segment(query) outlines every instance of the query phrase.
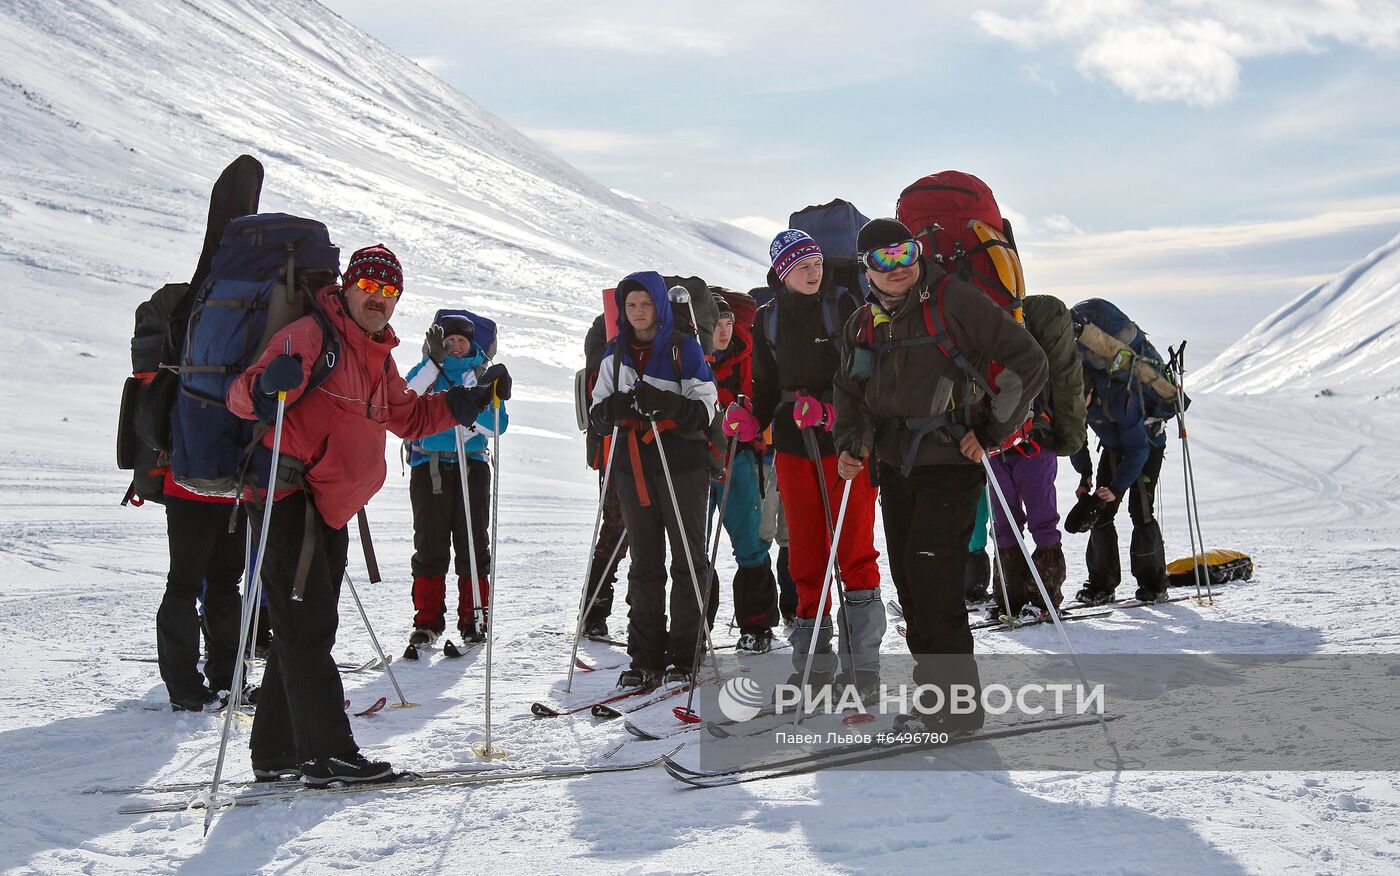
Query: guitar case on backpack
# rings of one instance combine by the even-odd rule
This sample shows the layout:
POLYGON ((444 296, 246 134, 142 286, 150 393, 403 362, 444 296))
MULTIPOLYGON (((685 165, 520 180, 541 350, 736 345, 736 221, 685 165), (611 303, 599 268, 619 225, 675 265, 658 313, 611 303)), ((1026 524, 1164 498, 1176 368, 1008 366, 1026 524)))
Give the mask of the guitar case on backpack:
POLYGON ((254 157, 242 154, 226 167, 212 188, 203 246, 191 282, 166 284, 147 301, 137 307, 131 348, 133 372, 123 389, 117 433, 117 468, 133 471, 133 480, 121 503, 139 505, 146 501, 163 502, 164 478, 172 448, 171 419, 179 382, 176 370, 183 345, 192 295, 204 280, 228 221, 257 211, 264 174, 262 166, 254 157))

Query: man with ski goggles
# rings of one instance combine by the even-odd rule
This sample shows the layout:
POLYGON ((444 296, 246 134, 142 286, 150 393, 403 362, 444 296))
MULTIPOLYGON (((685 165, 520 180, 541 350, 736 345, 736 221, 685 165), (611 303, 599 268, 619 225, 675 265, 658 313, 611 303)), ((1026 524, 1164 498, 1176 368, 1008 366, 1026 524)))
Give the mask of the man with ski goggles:
MULTIPOLYGON (((909 649, 915 657, 914 683, 938 685, 947 693, 951 684, 980 685, 963 596, 969 542, 985 480, 982 457, 1014 442, 1048 373, 1045 355, 1027 332, 976 287, 924 259, 922 245, 900 221, 889 218, 869 221, 859 233, 858 247, 871 292, 864 307, 845 324, 843 362, 835 377, 835 445, 842 450, 838 471, 843 479, 857 478, 872 453, 878 470, 891 573, 907 622, 909 649), (1001 366, 992 383, 991 362, 1001 366)), ((976 731, 984 721, 981 711, 968 715, 932 714, 919 717, 947 731, 976 731)))

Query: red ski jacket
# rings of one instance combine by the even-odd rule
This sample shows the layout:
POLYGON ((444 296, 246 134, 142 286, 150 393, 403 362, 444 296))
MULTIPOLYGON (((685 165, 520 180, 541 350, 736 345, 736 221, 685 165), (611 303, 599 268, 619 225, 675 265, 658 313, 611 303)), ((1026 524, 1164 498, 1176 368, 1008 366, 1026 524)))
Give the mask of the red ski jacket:
MULTIPOLYGON (((250 396, 269 361, 284 351, 285 338, 291 338, 291 352, 302 357, 303 386, 288 393, 281 452, 304 463, 306 487, 325 522, 336 529, 345 525, 382 486, 386 475, 386 431, 408 439, 428 436, 456 425, 441 392, 420 397, 407 387, 390 354, 399 341, 390 326, 376 340, 365 333, 349 315, 336 285, 324 287, 317 294, 318 303, 340 336, 339 359, 324 382, 307 395, 304 388, 323 346, 321 327, 312 315, 301 318, 276 333, 259 360, 231 385, 227 399, 228 408, 243 419, 257 419, 250 396)), ((269 430, 261 443, 270 449, 273 433, 269 430)))

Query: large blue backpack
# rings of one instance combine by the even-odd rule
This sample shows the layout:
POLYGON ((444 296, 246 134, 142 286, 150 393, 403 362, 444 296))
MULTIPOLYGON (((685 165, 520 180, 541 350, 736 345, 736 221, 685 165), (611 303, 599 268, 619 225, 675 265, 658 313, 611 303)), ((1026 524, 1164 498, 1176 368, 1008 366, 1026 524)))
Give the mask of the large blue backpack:
POLYGON ((232 382, 260 357, 274 332, 309 313, 319 319, 325 340, 307 390, 327 378, 339 355, 339 340, 334 328, 313 302, 316 289, 335 280, 339 272, 339 253, 322 222, 281 214, 257 214, 235 219, 227 223, 209 272, 194 297, 179 365, 180 387, 172 414, 172 475, 182 487, 201 495, 236 496, 241 488, 245 464, 263 431, 227 410, 225 399, 232 382))
MULTIPOLYGON (((864 272, 860 269, 857 242, 859 231, 869 220, 851 203, 839 198, 825 204, 806 207, 789 215, 789 227, 804 231, 813 238, 822 249, 824 269, 834 280, 835 294, 823 293, 822 315, 826 333, 839 347, 842 327, 839 312, 839 299, 850 296, 858 307, 870 291, 864 272)), ((777 357, 777 309, 775 305, 767 310, 762 330, 771 351, 777 357)), ((760 300, 756 298, 760 306, 766 302, 771 293, 760 300)))
MULTIPOLYGON (((1092 324, 1129 349, 1133 356, 1119 356, 1112 360, 1087 346, 1081 337, 1078 346, 1084 367, 1105 373, 1110 380, 1128 384, 1139 398, 1144 416, 1149 423, 1171 420, 1178 412, 1176 400, 1167 398, 1153 388, 1153 384, 1163 385, 1164 392, 1173 392, 1175 383, 1165 361, 1138 325, 1111 302, 1095 298, 1078 303, 1071 310, 1072 319, 1079 329, 1092 324), (1147 365, 1149 370, 1140 369, 1140 363, 1147 365)), ((1180 392, 1181 411, 1189 407, 1190 399, 1180 392)))

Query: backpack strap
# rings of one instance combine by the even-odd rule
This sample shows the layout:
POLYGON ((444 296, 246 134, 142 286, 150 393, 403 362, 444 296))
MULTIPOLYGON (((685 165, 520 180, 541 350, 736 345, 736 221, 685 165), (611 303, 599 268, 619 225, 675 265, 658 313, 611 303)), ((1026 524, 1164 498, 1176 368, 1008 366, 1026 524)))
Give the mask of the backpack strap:
POLYGON ((946 317, 943 312, 944 291, 948 282, 952 279, 951 275, 945 274, 938 283, 933 294, 927 300, 923 313, 925 325, 928 335, 938 347, 941 352, 955 363, 969 378, 973 383, 990 397, 997 395, 986 379, 972 364, 954 342, 946 328, 946 317))

